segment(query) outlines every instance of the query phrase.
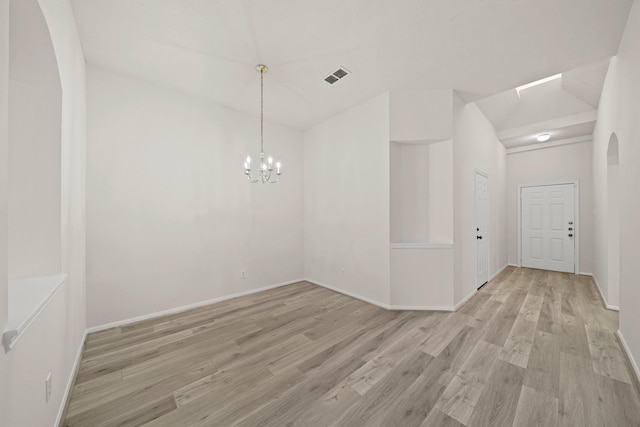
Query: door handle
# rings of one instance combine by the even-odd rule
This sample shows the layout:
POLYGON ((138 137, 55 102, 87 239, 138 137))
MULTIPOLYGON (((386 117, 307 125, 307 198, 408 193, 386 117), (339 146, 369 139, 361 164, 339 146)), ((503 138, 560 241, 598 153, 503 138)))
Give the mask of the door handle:
POLYGON ((573 234, 571 233, 567 235, 570 237, 573 237, 573 234))
POLYGON ((484 237, 481 236, 477 236, 477 239, 481 239, 484 237))
POLYGON ((568 230, 571 231, 574 229, 571 227, 569 227, 568 230))

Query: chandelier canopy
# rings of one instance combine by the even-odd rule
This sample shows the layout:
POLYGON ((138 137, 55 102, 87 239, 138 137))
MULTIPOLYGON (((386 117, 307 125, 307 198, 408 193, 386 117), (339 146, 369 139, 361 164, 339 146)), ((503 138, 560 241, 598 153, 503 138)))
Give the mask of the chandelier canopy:
POLYGON ((263 133, 264 128, 263 124, 264 120, 263 113, 263 79, 264 73, 268 71, 268 66, 260 64, 255 67, 260 73, 260 162, 257 173, 255 175, 252 173, 251 162, 251 157, 247 156, 244 164, 245 174, 251 183, 255 183, 259 182, 266 183, 274 183, 278 182, 281 172, 281 163, 276 160, 275 167, 275 175, 274 172, 274 163, 273 158, 269 156, 265 161, 263 133))

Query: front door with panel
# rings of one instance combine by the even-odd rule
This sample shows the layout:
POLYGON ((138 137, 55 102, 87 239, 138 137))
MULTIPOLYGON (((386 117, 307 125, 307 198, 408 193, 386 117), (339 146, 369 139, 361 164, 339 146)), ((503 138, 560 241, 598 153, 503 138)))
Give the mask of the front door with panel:
POLYGON ((561 184, 544 186, 526 187, 521 187, 521 263, 523 267, 574 273, 575 269, 575 236, 576 232, 575 207, 575 184, 561 184))
POLYGON ((488 282, 489 276, 488 268, 489 262, 489 204, 488 181, 488 177, 482 173, 476 172, 476 202, 475 206, 477 254, 477 278, 476 287, 480 287, 488 282))

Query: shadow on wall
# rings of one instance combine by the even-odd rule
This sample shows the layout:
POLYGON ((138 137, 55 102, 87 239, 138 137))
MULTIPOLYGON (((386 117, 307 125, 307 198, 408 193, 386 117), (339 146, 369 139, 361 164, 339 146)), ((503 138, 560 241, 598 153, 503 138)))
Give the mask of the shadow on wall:
POLYGON ((620 206, 619 196, 620 188, 619 165, 619 147, 617 135, 612 133, 609 140, 607 155, 607 234, 608 261, 608 293, 607 298, 610 305, 619 306, 620 263, 620 206))

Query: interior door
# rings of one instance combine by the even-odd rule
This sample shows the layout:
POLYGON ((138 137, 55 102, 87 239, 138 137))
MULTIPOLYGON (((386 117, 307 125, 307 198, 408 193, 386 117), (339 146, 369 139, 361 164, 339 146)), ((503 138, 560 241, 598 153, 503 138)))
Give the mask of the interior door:
POLYGON ((489 260, 489 234, 488 230, 489 216, 489 205, 488 182, 488 177, 480 172, 476 172, 476 202, 475 206, 476 226, 477 256, 477 286, 478 288, 487 283, 489 276, 488 270, 489 260))
POLYGON ((575 236, 576 232, 575 215, 575 184, 562 184, 558 185, 527 187, 521 188, 521 265, 526 267, 565 272, 575 273, 575 236))

